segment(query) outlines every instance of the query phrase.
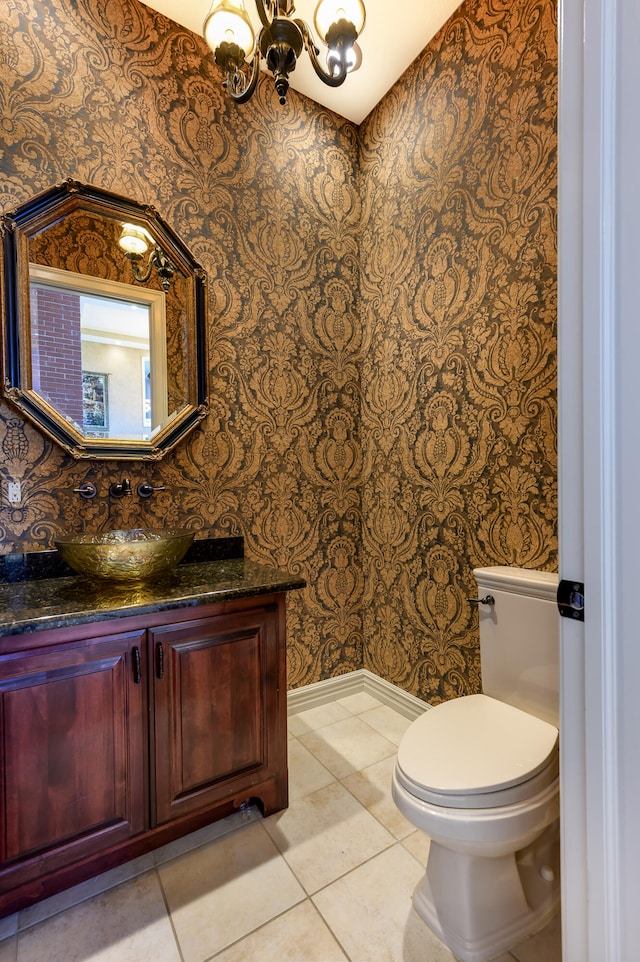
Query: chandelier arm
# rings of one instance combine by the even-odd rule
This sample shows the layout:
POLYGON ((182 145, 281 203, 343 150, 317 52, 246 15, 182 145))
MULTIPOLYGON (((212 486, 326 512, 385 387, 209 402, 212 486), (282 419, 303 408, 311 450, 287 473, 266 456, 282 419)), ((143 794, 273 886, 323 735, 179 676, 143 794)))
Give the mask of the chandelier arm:
POLYGON ((124 254, 130 261, 132 270, 132 274, 135 280, 140 283, 145 283, 150 278, 153 267, 154 266, 150 258, 145 269, 143 270, 140 265, 141 255, 137 255, 124 254))
POLYGON ((255 0, 256 8, 263 28, 268 29, 272 22, 275 12, 275 5, 272 0, 255 0))
POLYGON ((260 51, 257 45, 252 62, 251 69, 251 75, 248 83, 244 90, 239 94, 235 94, 229 85, 227 85, 227 94, 237 103, 245 103, 251 98, 256 88, 259 75, 260 51))
POLYGON ((327 85, 333 87, 337 87, 343 84, 346 78, 348 70, 347 66, 346 59, 342 58, 336 61, 336 66, 339 68, 335 74, 325 71, 319 61, 318 56, 319 50, 316 46, 308 26, 301 20, 294 21, 299 28, 302 34, 305 48, 308 54, 315 72, 320 79, 327 85))

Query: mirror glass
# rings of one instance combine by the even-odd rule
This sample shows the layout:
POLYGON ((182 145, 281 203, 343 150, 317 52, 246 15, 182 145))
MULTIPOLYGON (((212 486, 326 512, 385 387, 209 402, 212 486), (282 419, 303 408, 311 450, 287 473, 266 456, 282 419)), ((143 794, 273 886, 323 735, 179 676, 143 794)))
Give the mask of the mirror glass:
POLYGON ((124 440, 148 441, 166 424, 168 416, 165 294, 159 291, 132 291, 129 285, 32 264, 30 268, 31 387, 41 399, 54 407, 86 438, 116 438, 124 440))
POLYGON ((3 218, 3 271, 6 289, 5 310, 4 388, 7 399, 76 457, 159 458, 206 414, 205 276, 184 245, 153 210, 111 193, 69 181, 44 193, 3 218))

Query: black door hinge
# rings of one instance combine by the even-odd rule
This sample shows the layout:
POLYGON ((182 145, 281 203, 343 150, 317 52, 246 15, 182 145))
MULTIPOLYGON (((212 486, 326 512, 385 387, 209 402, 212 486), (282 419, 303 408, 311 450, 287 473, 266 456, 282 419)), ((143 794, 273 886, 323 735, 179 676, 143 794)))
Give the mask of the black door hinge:
POLYGON ((561 616, 574 619, 575 620, 584 621, 584 584, 575 581, 567 580, 560 580, 557 593, 557 604, 561 616))

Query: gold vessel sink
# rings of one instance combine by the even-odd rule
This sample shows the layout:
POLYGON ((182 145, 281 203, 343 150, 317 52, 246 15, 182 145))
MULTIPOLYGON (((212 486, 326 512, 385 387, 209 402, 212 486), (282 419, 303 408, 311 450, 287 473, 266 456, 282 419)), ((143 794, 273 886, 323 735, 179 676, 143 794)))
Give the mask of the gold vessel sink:
POLYGON ((178 564, 185 555, 193 540, 194 532, 183 529, 140 529, 106 531, 99 533, 69 534, 62 536, 53 542, 66 563, 76 572, 105 580, 130 583, 144 581, 178 564))

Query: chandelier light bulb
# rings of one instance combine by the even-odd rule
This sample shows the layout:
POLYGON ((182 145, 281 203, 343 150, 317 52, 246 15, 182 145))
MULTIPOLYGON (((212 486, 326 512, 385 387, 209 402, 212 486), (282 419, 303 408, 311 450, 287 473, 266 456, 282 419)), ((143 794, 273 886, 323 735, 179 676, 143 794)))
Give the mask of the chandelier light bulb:
POLYGON ((315 29, 322 40, 326 42, 327 33, 332 25, 342 20, 352 23, 358 37, 364 28, 366 13, 362 0, 320 0, 315 10, 314 19, 315 29))
POLYGON ((356 41, 350 48, 347 54, 347 71, 352 72, 356 70, 361 66, 362 60, 362 51, 358 43, 356 41))
POLYGON ((255 48, 255 34, 242 0, 214 0, 203 27, 204 37, 210 48, 214 51, 224 42, 237 45, 244 53, 247 60, 252 56, 255 48))

